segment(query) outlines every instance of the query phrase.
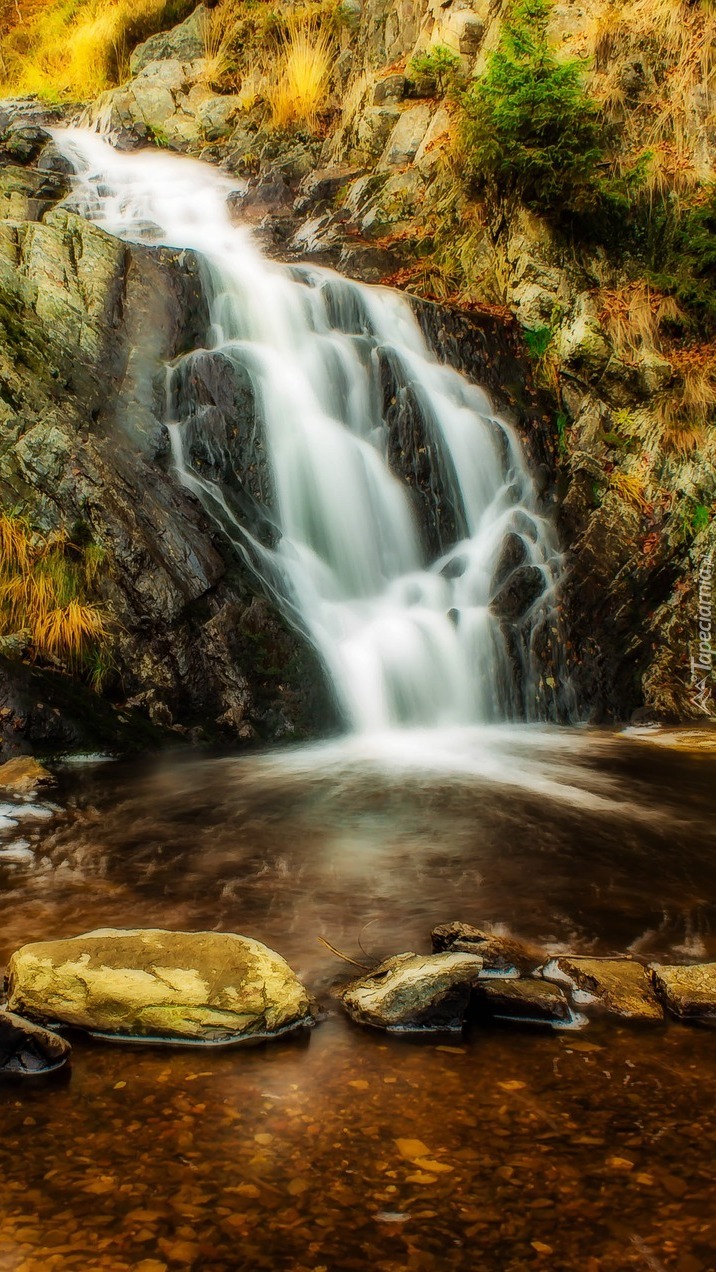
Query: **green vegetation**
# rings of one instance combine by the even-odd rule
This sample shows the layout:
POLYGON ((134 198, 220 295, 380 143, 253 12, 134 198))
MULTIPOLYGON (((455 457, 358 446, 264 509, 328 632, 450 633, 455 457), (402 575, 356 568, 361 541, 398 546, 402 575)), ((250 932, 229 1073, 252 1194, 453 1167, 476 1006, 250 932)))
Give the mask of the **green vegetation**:
POLYGON ((463 95, 462 141, 471 188, 499 203, 517 201, 556 218, 593 206, 597 199, 597 177, 604 153, 604 127, 595 104, 583 88, 583 67, 579 61, 559 61, 551 48, 547 31, 550 8, 548 0, 517 0, 504 27, 499 48, 490 57, 486 71, 463 95))
POLYGON ((461 61, 459 55, 443 45, 436 45, 427 51, 414 55, 408 67, 408 75, 413 84, 418 95, 428 97, 444 97, 459 87, 461 80, 461 61))

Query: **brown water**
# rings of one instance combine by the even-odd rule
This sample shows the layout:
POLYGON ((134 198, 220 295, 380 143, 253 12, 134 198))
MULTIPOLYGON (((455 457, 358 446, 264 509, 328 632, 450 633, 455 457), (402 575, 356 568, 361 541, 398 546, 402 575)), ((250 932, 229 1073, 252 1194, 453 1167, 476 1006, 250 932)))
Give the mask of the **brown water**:
POLYGON ((112 925, 229 929, 258 937, 282 952, 332 1013, 306 1040, 239 1050, 123 1048, 77 1039, 71 1076, 61 1083, 0 1087, 0 1268, 3 1272, 192 1269, 358 1270, 543 1268, 603 1272, 627 1268, 705 1272, 716 1267, 716 1032, 673 1025, 640 1029, 598 1020, 578 1034, 504 1027, 418 1044, 359 1030, 336 1013, 329 990, 351 971, 319 942, 320 936, 361 962, 406 949, 428 949, 430 927, 452 918, 495 924, 558 949, 697 959, 716 957, 716 856, 713 851, 716 758, 600 734, 492 730, 442 739, 338 746, 247 759, 171 757, 138 765, 97 765, 65 770, 54 816, 0 829, 5 844, 22 836, 31 847, 13 863, 0 854, 0 962, 24 941, 112 925))

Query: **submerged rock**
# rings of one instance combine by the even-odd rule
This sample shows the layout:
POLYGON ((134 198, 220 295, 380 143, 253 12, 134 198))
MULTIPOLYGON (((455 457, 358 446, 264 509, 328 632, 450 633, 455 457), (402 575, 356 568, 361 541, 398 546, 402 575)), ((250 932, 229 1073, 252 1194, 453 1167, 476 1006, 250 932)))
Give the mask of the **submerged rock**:
POLYGON ((544 956, 542 951, 514 937, 493 934, 468 924, 453 921, 436 926, 431 933, 432 947, 435 952, 448 950, 477 954, 482 959, 485 970, 503 971, 514 967, 522 973, 534 971, 543 961, 544 956))
POLYGON ((614 1014, 631 1019, 652 1020, 663 1020, 663 1012, 653 992, 646 970, 642 965, 627 958, 601 959, 568 956, 557 958, 548 963, 543 970, 543 975, 546 979, 567 981, 578 990, 590 995, 601 1007, 614 1014))
POLYGON ((575 1016, 565 995, 557 985, 534 978, 506 979, 497 978, 483 980, 476 991, 475 1002, 476 1010, 496 1019, 541 1023, 553 1025, 566 1025, 574 1022, 575 1016))
POLYGON ((107 929, 64 940, 41 942, 24 946, 12 956, 8 969, 9 1007, 45 1021, 58 1021, 97 1033, 118 1038, 218 1044, 250 1038, 266 1038, 312 1022, 309 994, 282 957, 256 940, 232 934, 209 932, 183 933, 150 929, 130 930, 107 929))
POLYGON ((648 970, 657 993, 669 1010, 682 1019, 716 1019, 716 963, 684 966, 671 966, 652 964, 648 970))
POLYGON ((429 1031, 460 1030, 464 1023, 473 990, 483 966, 481 957, 460 952, 449 952, 430 955, 419 955, 408 952, 391 957, 362 979, 350 984, 340 992, 339 996, 348 1014, 359 1023, 387 1030, 412 1031, 429 1031))
POLYGON ((67 1063, 71 1054, 71 1046, 65 1039, 54 1033, 9 1011, 0 1010, 0 1076, 34 1077, 57 1071, 67 1063))
POLYGON ((34 790, 39 786, 48 784, 53 781, 52 774, 31 756, 21 756, 12 759, 0 765, 0 790, 17 794, 24 794, 34 790))

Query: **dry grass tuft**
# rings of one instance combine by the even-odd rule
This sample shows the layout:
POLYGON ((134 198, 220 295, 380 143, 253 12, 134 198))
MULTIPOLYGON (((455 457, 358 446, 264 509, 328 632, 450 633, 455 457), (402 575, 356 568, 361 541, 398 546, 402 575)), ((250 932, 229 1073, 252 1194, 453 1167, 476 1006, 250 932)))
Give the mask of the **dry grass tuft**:
POLYGON ((703 141, 704 132, 713 122, 716 105, 716 12, 710 3, 690 3, 686 0, 619 0, 608 5, 588 25, 581 50, 592 62, 592 91, 608 118, 624 129, 625 143, 617 165, 628 169, 642 159, 648 189, 654 196, 670 192, 683 196, 712 175, 703 141))
POLYGON ((599 296, 600 320, 618 357, 623 361, 634 363, 646 355, 662 350, 662 332, 664 324, 676 322, 684 317, 675 297, 666 295, 640 280, 620 288, 602 291, 599 296))
POLYGON ((319 119, 327 104, 332 66, 332 43, 329 33, 312 23, 300 24, 293 23, 287 36, 282 40, 271 81, 267 86, 266 95, 274 128, 284 128, 293 125, 303 125, 312 130, 318 127, 319 119))
POLYGON ((3 513, 0 517, 0 637, 22 637, 35 657, 55 662, 74 672, 81 670, 87 658, 108 645, 109 635, 107 615, 102 606, 87 598, 87 593, 96 582, 104 557, 102 549, 93 544, 81 551, 72 545, 64 533, 48 536, 34 534, 24 518, 3 513))
POLYGON ((646 497, 644 480, 639 475, 615 471, 610 476, 609 486, 618 494, 620 498, 641 513, 647 513, 650 509, 650 503, 646 497))
POLYGON ((42 5, 24 3, 16 8, 13 22, 7 22, 0 36, 0 91, 9 94, 34 94, 53 100, 64 98, 87 100, 121 80, 126 73, 129 54, 134 44, 161 27, 168 7, 167 0, 75 0, 74 4, 62 0, 50 0, 42 5))

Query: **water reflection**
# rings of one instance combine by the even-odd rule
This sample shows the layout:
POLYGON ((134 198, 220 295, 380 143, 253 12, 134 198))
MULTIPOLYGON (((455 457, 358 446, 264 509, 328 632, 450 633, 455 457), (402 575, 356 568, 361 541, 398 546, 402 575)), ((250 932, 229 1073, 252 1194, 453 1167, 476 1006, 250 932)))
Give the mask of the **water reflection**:
MULTIPOLYGON (((447 1047, 409 1045, 358 1030, 333 1013, 302 1046, 280 1043, 253 1051, 191 1054, 77 1043, 71 1082, 46 1090, 4 1090, 0 1117, 1 1271, 208 1269, 473 1269, 517 1270, 537 1266, 605 1272, 644 1267, 706 1272, 716 1265, 713 1175, 716 1068, 712 1033, 675 1026, 635 1031, 610 1022, 567 1037, 496 1028, 447 1047), (398 1145, 407 1137, 424 1146, 407 1158, 398 1145)), ((387 739, 254 757, 165 757, 151 762, 68 768, 46 820, 7 810, 3 835, 28 840, 30 859, 0 858, 0 958, 24 941, 111 925, 227 929, 257 936, 282 952, 331 1010, 331 983, 351 972, 318 941, 319 935, 360 962, 407 948, 427 949, 431 925, 453 918, 498 925, 557 948, 715 958, 714 759, 606 734, 500 730, 445 735, 429 755, 420 735, 387 739)))

